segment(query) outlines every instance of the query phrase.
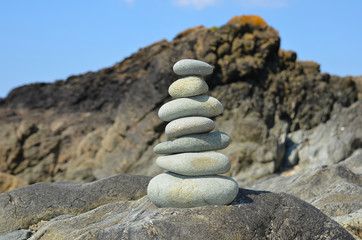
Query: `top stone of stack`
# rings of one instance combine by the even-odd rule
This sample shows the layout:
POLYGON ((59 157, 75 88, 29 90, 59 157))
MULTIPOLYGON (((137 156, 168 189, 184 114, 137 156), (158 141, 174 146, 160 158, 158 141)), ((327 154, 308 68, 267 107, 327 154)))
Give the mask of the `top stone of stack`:
POLYGON ((212 66, 204 62, 198 60, 190 59, 184 59, 175 63, 173 67, 173 71, 178 75, 184 75, 182 76, 189 75, 210 75, 213 71, 213 70, 212 66))

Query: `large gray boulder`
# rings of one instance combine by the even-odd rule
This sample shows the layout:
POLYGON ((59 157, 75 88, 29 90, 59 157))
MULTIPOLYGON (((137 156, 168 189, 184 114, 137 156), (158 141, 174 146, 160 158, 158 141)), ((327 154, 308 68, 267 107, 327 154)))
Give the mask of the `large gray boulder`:
POLYGON ((146 195, 146 190, 150 177, 125 175, 118 175, 109 178, 90 183, 59 182, 57 183, 39 183, 32 185, 15 189, 6 193, 0 194, 0 233, 8 232, 19 229, 26 229, 30 226, 44 220, 49 220, 60 215, 69 214, 77 215, 108 203, 118 201, 128 201, 137 199, 146 195))
POLYGON ((275 192, 284 192, 295 196, 313 205, 327 215, 334 219, 356 236, 362 237, 362 184, 362 169, 361 165, 362 159, 362 149, 358 149, 348 158, 342 162, 336 164, 313 167, 301 170, 289 175, 286 174, 282 175, 275 174, 253 182, 245 183, 239 183, 244 186, 259 190, 267 190, 275 192))
POLYGON ((351 235, 337 223, 309 204, 288 194, 240 189, 237 198, 228 206, 208 206, 182 209, 174 208, 158 208, 151 202, 147 196, 143 197, 149 178, 139 176, 119 175, 113 177, 88 184, 62 183, 46 184, 36 184, 8 192, 0 195, 0 212, 2 239, 11 239, 11 236, 28 236, 33 232, 32 239, 52 240, 61 239, 169 239, 315 239, 354 239, 351 235))

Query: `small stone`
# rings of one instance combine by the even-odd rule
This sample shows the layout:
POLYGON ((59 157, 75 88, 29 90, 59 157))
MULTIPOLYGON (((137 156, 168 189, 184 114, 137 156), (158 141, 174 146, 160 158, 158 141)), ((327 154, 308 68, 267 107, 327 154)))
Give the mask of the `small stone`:
POLYGON ((175 119, 184 117, 193 116, 213 117, 218 115, 223 112, 223 107, 221 103, 215 98, 210 96, 204 95, 192 97, 186 98, 179 98, 166 103, 159 109, 158 115, 161 120, 166 121, 171 121, 175 119))
POLYGON ((231 166, 229 158, 223 154, 216 152, 200 152, 196 153, 184 153, 165 156, 157 157, 156 164, 160 167, 169 171, 182 175, 192 176, 203 175, 221 174, 229 171, 231 166))
POLYGON ((211 131, 215 128, 215 124, 214 121, 208 118, 204 117, 187 117, 183 118, 175 119, 166 125, 165 132, 167 136, 169 139, 187 135, 201 133, 206 133, 211 131))
POLYGON ((158 154, 168 154, 188 152, 195 152, 210 151, 222 149, 226 148, 230 144, 230 139, 229 135, 223 132, 212 132, 209 133, 189 135, 175 139, 170 141, 164 142, 157 144, 154 148, 154 152, 158 154))
POLYGON ((185 59, 179 61, 175 63, 173 67, 173 71, 178 75, 208 75, 212 73, 214 68, 210 65, 204 62, 199 60, 189 59, 185 59))
POLYGON ((159 175, 153 178, 150 182, 147 191, 148 196, 155 205, 159 207, 165 207, 188 208, 209 205, 225 205, 230 203, 234 200, 238 193, 239 189, 237 182, 231 178, 216 175, 212 176, 200 176, 196 177, 184 176, 168 172, 159 175))
POLYGON ((195 96, 207 93, 209 89, 207 84, 206 83, 202 78, 195 76, 190 76, 183 78, 179 79, 173 83, 171 85, 168 90, 169 94, 174 98, 189 97, 195 96))
POLYGON ((18 240, 22 240, 29 239, 33 234, 34 233, 28 230, 24 230, 24 229, 22 230, 17 230, 13 232, 5 233, 1 233, 0 236, 0 240, 14 240, 14 239, 18 240))

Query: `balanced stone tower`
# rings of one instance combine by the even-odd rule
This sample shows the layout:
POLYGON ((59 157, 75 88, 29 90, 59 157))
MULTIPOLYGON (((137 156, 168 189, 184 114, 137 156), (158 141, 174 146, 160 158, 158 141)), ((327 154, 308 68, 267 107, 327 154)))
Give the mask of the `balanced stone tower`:
POLYGON ((223 205, 231 203, 235 198, 239 190, 237 182, 232 178, 216 175, 228 172, 230 168, 230 160, 225 155, 214 151, 226 148, 230 142, 230 138, 225 132, 211 132, 215 126, 214 121, 209 118, 223 113, 223 105, 216 99, 207 95, 208 86, 201 76, 211 74, 213 70, 212 66, 204 62, 190 59, 186 59, 176 62, 172 69, 175 73, 184 77, 174 82, 169 88, 169 94, 175 99, 163 105, 159 110, 158 115, 161 120, 168 122, 164 132, 170 141, 160 143, 154 147, 154 153, 166 155, 157 158, 156 165, 168 171, 153 178, 148 185, 147 193, 151 201, 158 207, 169 207, 188 208, 209 205, 223 205))

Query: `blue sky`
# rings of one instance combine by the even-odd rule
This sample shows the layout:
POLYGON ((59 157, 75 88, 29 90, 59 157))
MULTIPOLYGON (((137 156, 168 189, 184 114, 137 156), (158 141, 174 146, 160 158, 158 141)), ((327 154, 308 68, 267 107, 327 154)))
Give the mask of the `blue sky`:
POLYGON ((280 33, 282 49, 296 51, 300 60, 311 60, 321 63, 321 71, 342 76, 349 75, 362 75, 362 0, 334 0, 102 0, 0 0, 0 97, 4 97, 15 87, 34 82, 52 82, 56 80, 63 80, 72 75, 98 70, 105 67, 109 67, 142 48, 162 39, 172 40, 178 33, 188 28, 200 25, 210 27, 223 25, 234 15, 253 14, 259 15, 280 33))

